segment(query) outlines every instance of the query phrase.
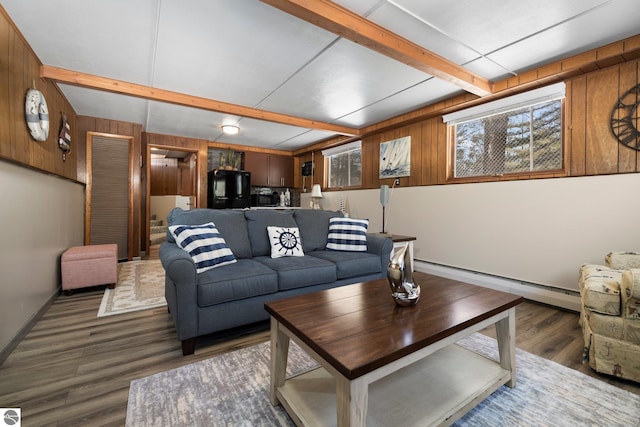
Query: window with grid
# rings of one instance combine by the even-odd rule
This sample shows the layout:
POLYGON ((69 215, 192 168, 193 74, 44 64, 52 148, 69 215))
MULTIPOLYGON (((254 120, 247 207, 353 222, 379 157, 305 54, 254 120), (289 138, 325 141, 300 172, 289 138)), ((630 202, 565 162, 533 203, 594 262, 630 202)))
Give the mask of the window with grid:
POLYGON ((454 178, 490 176, 556 170, 561 169, 563 164, 562 111, 562 100, 564 96, 564 83, 522 94, 460 112, 452 120, 450 115, 445 117, 449 119, 448 124, 454 126, 454 178))
POLYGON ((361 161, 361 141, 357 141, 345 145, 325 150, 322 153, 326 160, 327 168, 328 188, 337 188, 361 186, 361 172, 362 168, 361 161))

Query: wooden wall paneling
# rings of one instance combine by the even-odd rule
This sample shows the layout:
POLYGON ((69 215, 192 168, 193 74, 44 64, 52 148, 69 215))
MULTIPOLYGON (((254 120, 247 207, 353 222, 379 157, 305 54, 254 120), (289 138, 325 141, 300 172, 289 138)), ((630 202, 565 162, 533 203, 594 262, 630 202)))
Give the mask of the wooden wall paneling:
POLYGON ((379 187, 380 183, 379 176, 379 146, 382 140, 381 133, 363 138, 361 147, 362 165, 362 183, 361 181, 362 188, 374 188, 379 187))
POLYGON ((618 173, 618 144, 610 129, 610 118, 611 110, 617 101, 619 78, 618 80, 619 67, 614 67, 587 75, 586 122, 586 175, 618 173))
POLYGON ((31 79, 27 60, 28 52, 21 39, 14 34, 12 40, 14 67, 11 75, 16 77, 13 83, 13 93, 10 95, 12 102, 14 130, 11 154, 11 158, 20 163, 27 164, 28 158, 28 145, 31 140, 24 118, 24 106, 26 89, 31 86, 31 82, 25 83, 31 79))
POLYGON ((10 45, 10 34, 11 28, 7 19, 0 13, 0 93, 6 94, 0 98, 0 117, 6 118, 0 122, 0 157, 10 158, 11 136, 11 127, 12 127, 10 103, 10 87, 12 83, 10 76, 10 57, 9 53, 10 45))
POLYGON ((424 120, 426 121, 421 122, 421 131, 422 137, 420 142, 421 148, 421 160, 423 167, 421 168, 420 185, 429 185, 431 181, 430 175, 432 170, 431 157, 432 157, 431 150, 431 122, 428 120, 424 120))
POLYGON ((401 185, 416 186, 420 185, 422 181, 422 171, 426 164, 423 160, 422 151, 422 140, 424 139, 422 133, 422 123, 416 123, 409 126, 409 134, 411 137, 411 175, 407 179, 407 184, 403 183, 401 178, 401 185))
MULTIPOLYGON (((634 61, 623 64, 618 67, 620 71, 619 76, 619 87, 616 101, 628 91, 638 84, 638 61, 634 61)), ((619 168, 618 172, 623 173, 636 172, 638 167, 637 162, 639 152, 618 142, 619 155, 618 162, 619 168)), ((610 112, 613 108, 613 105, 610 106, 610 112)), ((639 123, 635 123, 636 129, 639 123)))
POLYGON ((567 169, 571 176, 584 176, 586 171, 586 77, 582 76, 572 80, 567 83, 567 94, 565 106, 566 127, 565 136, 565 143, 567 147, 568 157, 565 161, 568 162, 567 169))
POLYGON ((448 126, 443 121, 441 117, 430 119, 433 121, 433 125, 436 135, 433 143, 436 144, 437 152, 437 179, 436 184, 443 184, 447 182, 448 170, 448 137, 447 139, 448 131, 448 126))
POLYGON ((438 150, 441 143, 438 138, 437 119, 430 119, 425 121, 425 125, 423 133, 423 137, 425 140, 425 151, 427 156, 426 179, 423 183, 425 185, 433 185, 438 183, 438 175, 440 166, 438 162, 440 157, 438 150))

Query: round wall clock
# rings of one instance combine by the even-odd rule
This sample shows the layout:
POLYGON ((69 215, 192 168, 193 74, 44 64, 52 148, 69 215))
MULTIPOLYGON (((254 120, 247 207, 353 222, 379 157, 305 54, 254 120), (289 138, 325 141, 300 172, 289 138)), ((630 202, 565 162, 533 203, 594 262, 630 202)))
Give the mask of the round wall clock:
POLYGON ((612 111, 610 124, 613 133, 620 143, 640 152, 640 132, 638 128, 639 120, 640 94, 640 84, 631 89, 621 96, 612 111))
POLYGON ((49 116, 46 101, 44 95, 39 91, 35 89, 29 89, 26 94, 25 109, 26 120, 32 138, 38 141, 46 141, 49 131, 49 116))

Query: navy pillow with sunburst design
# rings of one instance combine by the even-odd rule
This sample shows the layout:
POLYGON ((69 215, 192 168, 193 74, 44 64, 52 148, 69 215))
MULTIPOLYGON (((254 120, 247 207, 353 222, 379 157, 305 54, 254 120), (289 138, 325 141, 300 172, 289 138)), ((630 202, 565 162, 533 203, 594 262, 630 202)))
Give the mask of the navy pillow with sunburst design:
POLYGON ((271 258, 278 258, 288 256, 304 256, 300 236, 299 228, 295 227, 288 228, 286 227, 268 226, 267 228, 271 250, 271 258))

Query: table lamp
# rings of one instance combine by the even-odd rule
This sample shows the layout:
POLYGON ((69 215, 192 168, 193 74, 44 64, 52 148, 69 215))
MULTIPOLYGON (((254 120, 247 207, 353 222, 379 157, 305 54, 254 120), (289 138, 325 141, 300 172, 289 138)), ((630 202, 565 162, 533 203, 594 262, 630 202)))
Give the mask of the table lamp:
POLYGON ((380 234, 387 234, 385 230, 386 225, 385 212, 386 205, 388 204, 389 200, 389 186, 387 185, 381 185, 380 190, 380 202, 382 206, 382 233, 380 234))
POLYGON ((311 194, 312 202, 312 209, 317 209, 317 210, 321 209, 320 204, 320 199, 324 197, 323 196, 321 192, 321 188, 319 184, 314 184, 312 188, 311 194))

